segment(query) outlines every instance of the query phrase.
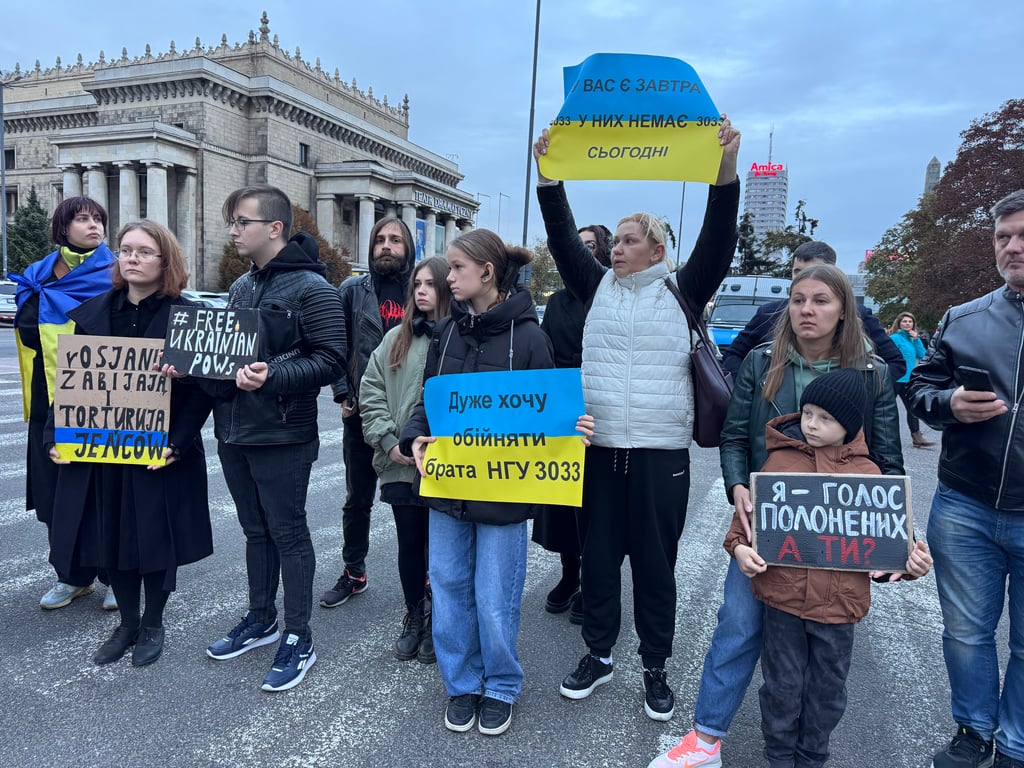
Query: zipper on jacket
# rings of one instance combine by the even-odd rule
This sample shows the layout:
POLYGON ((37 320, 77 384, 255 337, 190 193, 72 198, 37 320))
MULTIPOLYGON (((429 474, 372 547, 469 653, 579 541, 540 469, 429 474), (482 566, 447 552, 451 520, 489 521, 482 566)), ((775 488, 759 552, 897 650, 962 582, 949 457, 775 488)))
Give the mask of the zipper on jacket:
POLYGON ((1019 408, 1022 396, 1019 392, 1020 385, 1019 376, 1022 361, 1021 357, 1024 352, 1024 305, 1021 301, 1021 295, 1018 291, 1017 296, 1018 310, 1021 316, 1020 331, 1018 339, 1018 357, 1013 379, 1014 390, 1012 394, 1016 399, 1011 411, 1011 421, 1003 451, 1004 455, 1001 469, 999 485, 994 506, 998 509, 1001 501, 1006 483, 1010 453, 1016 430, 1019 416, 1019 408))

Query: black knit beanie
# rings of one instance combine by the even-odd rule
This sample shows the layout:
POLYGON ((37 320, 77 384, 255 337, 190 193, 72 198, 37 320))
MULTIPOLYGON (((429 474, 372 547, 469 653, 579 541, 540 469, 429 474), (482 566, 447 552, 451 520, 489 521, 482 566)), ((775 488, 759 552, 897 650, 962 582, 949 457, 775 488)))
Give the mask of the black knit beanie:
POLYGON ((805 404, 813 404, 825 410, 843 426, 847 433, 844 443, 849 443, 857 434, 863 426, 866 397, 864 378, 860 372, 851 368, 842 368, 816 377, 805 387, 800 403, 801 410, 805 404))

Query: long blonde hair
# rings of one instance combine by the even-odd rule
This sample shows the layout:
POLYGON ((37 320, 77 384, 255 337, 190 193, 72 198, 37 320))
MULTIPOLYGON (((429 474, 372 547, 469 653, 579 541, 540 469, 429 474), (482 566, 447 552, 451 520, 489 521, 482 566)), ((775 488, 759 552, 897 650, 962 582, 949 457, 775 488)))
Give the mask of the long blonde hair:
MULTIPOLYGON (((837 267, 829 264, 817 264, 800 271, 793 281, 790 289, 791 293, 800 282, 811 279, 824 283, 841 302, 843 316, 838 322, 831 341, 829 357, 838 361, 840 367, 853 367, 867 362, 873 349, 865 344, 865 337, 851 283, 845 273, 837 267)), ((776 322, 771 351, 771 359, 762 394, 765 400, 773 399, 781 386, 791 347, 800 350, 800 343, 792 327, 788 303, 776 322)))

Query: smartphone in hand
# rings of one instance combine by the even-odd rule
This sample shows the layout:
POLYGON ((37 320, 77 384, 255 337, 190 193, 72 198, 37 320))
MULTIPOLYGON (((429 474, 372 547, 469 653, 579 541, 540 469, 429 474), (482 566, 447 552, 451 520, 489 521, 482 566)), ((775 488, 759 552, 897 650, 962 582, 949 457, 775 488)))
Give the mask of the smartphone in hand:
POLYGON ((967 366, 958 366, 956 370, 958 379, 966 391, 979 391, 994 392, 994 388, 992 384, 990 374, 988 370, 967 366))

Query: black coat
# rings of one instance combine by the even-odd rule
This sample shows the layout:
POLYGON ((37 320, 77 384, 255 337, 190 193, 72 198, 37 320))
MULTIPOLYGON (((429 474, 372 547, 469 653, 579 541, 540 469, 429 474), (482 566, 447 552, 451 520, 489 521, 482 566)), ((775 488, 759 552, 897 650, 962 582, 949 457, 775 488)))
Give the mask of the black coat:
MULTIPOLYGON (((507 299, 482 315, 472 315, 463 304, 453 301, 451 316, 440 321, 434 331, 425 364, 424 383, 435 375, 553 368, 553 357, 550 341, 539 325, 531 296, 526 290, 519 290, 510 294, 507 299)), ((424 497, 430 507, 460 520, 499 525, 521 522, 534 516, 540 505, 424 497)), ((411 444, 416 437, 431 434, 422 401, 413 411, 400 436, 400 449, 407 455, 412 455, 411 444)), ((418 491, 419 477, 413 487, 418 491)))
MULTIPOLYGON (((153 471, 137 465, 74 463, 59 467, 53 521, 50 561, 61 574, 72 565, 137 571, 144 573, 167 571, 164 589, 174 589, 176 567, 203 559, 214 552, 207 491, 207 472, 201 430, 210 413, 212 401, 192 378, 172 381, 169 432, 169 442, 180 450, 180 458, 169 466, 153 471)), ((111 335, 111 305, 119 291, 112 290, 85 302, 70 313, 78 334, 111 335)), ((165 298, 143 336, 149 338, 164 338, 172 304, 194 304, 186 300, 165 298)), ((48 426, 47 443, 53 443, 52 417, 48 426)))

